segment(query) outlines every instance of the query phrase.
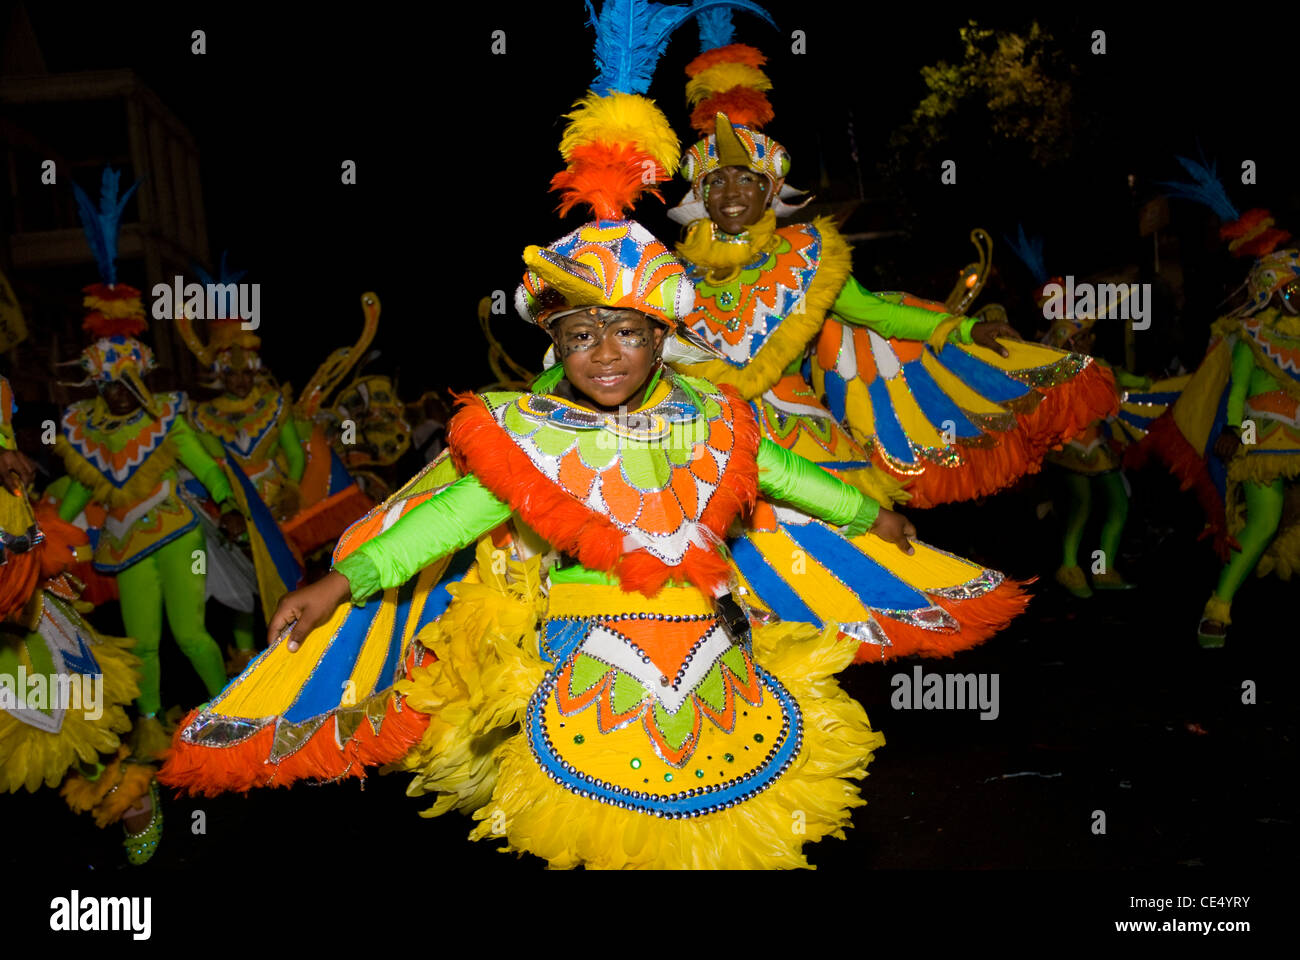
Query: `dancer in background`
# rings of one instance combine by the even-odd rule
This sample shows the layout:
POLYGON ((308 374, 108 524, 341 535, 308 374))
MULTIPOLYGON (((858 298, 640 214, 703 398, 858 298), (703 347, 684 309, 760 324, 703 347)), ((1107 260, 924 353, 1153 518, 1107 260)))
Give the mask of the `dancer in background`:
POLYGON ((1254 259, 1245 286, 1245 301, 1213 324, 1206 355, 1171 412, 1152 427, 1150 443, 1187 487, 1194 487, 1209 516, 1219 552, 1226 560, 1197 628, 1199 644, 1210 649, 1224 646, 1236 594, 1252 571, 1288 579, 1300 563, 1300 494, 1295 481, 1300 474, 1300 249, 1283 247, 1292 237, 1262 208, 1238 212, 1211 164, 1178 157, 1192 182, 1167 184, 1172 193, 1209 206, 1223 222, 1220 233, 1233 257, 1254 259))
POLYGON ((122 822, 128 860, 138 866, 152 857, 161 838, 163 819, 151 757, 133 752, 123 738, 133 728, 125 709, 138 694, 138 659, 131 651, 133 640, 100 635, 82 616, 92 608, 80 596, 80 583, 66 571, 89 554, 85 532, 63 521, 49 508, 34 513, 27 491, 35 476, 35 466, 15 447, 11 416, 16 409, 8 380, 0 376, 0 542, 0 788, 9 793, 59 787, 71 810, 91 813, 99 827, 122 822))
POLYGON ((134 337, 146 327, 139 291, 116 280, 115 252, 118 223, 131 191, 118 198, 118 173, 105 169, 99 211, 77 187, 77 202, 103 281, 86 289, 85 305, 91 310, 82 326, 98 339, 83 351, 79 362, 87 378, 77 385, 95 385, 98 395, 72 404, 63 414, 55 449, 73 480, 59 505, 59 516, 70 523, 93 499, 108 509, 94 554, 94 569, 118 579, 123 622, 141 662, 137 753, 149 754, 165 749, 168 741, 157 715, 161 707, 159 651, 164 608, 172 634, 213 696, 227 680, 220 649, 204 627, 205 576, 201 562, 205 541, 194 512, 177 494, 177 464, 183 464, 196 476, 224 511, 220 522, 229 536, 238 537, 246 528, 222 469, 206 452, 185 421, 186 398, 184 393, 151 394, 143 380, 154 364, 152 350, 134 337))

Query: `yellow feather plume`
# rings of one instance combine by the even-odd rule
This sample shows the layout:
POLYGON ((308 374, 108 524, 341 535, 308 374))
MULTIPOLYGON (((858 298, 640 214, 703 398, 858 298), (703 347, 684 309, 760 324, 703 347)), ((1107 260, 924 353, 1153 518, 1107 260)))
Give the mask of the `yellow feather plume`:
POLYGON ((680 144, 666 117, 653 101, 639 95, 615 92, 603 97, 590 90, 585 97, 575 103, 575 109, 566 116, 570 121, 561 140, 560 152, 567 162, 576 148, 599 141, 632 144, 654 158, 671 177, 676 171, 680 155, 680 144))
POLYGON ((740 86, 762 91, 772 90, 772 83, 765 73, 759 69, 742 63, 721 63, 700 72, 686 84, 686 94, 690 105, 694 106, 709 96, 740 86))

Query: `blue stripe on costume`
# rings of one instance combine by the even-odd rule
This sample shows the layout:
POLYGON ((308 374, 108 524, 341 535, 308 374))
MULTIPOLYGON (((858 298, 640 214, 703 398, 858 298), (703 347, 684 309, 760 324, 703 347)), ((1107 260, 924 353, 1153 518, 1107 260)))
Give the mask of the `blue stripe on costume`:
POLYGON ((873 610, 911 610, 930 607, 931 603, 923 594, 909 587, 886 568, 854 547, 850 541, 820 523, 812 522, 804 525, 782 525, 782 529, 815 560, 830 571, 867 607, 873 610))
POLYGON ((933 426, 942 432, 945 421, 951 421, 955 426, 955 436, 961 438, 971 438, 981 436, 983 432, 968 420, 953 400, 942 390, 918 359, 902 365, 904 378, 919 407, 933 426))
POLYGON ((250 516, 250 536, 256 535, 262 540, 273 563, 277 575, 289 592, 296 589, 303 579, 303 572, 285 537, 266 504, 262 501, 258 491, 234 457, 227 460, 231 472, 235 475, 244 494, 250 516))
POLYGON ((970 387, 994 403, 1001 403, 1016 399, 1028 393, 1030 388, 952 344, 946 344, 936 356, 942 364, 970 387))
POLYGON ((307 682, 293 704, 283 714, 285 721, 296 724, 337 709, 372 625, 382 606, 381 602, 372 601, 364 606, 352 608, 322 654, 307 682))
POLYGON ((335 451, 330 448, 331 465, 329 483, 327 495, 333 495, 352 485, 354 481, 335 451))
POLYGON ((825 403, 837 421, 843 421, 846 417, 846 404, 847 382, 836 371, 829 370, 825 372, 823 388, 825 403))
POLYGON ((398 593, 398 603, 393 627, 385 660, 376 680, 377 691, 390 688, 397 678, 396 673, 400 665, 400 656, 402 649, 402 643, 406 622, 409 615, 418 576, 418 574, 400 587, 398 593))
POLYGON ((910 443, 898 420, 884 378, 877 377, 867 386, 873 407, 876 442, 881 445, 887 454, 895 460, 905 464, 914 464, 915 460, 910 443))
POLYGON ((742 537, 731 545, 732 559, 749 585, 768 608, 784 621, 812 623, 819 627, 825 625, 804 603, 793 589, 779 576, 749 539, 742 537))

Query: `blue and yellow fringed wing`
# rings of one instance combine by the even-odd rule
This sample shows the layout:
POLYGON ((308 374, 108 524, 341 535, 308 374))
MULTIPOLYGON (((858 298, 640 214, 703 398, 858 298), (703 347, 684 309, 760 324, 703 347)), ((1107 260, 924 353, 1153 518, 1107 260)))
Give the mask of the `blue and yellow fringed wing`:
POLYGON ((1123 395, 1118 416, 1111 423, 1113 436, 1123 444, 1140 442, 1149 432, 1153 423, 1179 399, 1191 378, 1189 374, 1157 381, 1147 388, 1126 390, 1123 395))
POLYGON ((826 626, 831 624, 860 645, 856 661, 882 661, 907 656, 947 656, 982 643, 1022 611, 1028 599, 1019 585, 997 572, 917 541, 911 556, 870 533, 849 540, 826 524, 796 511, 762 502, 756 510, 750 527, 731 547, 743 599, 759 617, 826 626))
MULTIPOLYGON (((815 391, 871 454, 874 463, 907 484, 912 506, 923 507, 970 499, 996 492, 1028 473, 1036 472, 1048 450, 1070 439, 1094 421, 1115 414, 1119 402, 1112 376, 1089 358, 1030 343, 1004 340, 1008 359, 980 346, 942 342, 938 348, 923 342, 882 337, 873 330, 829 317, 805 368, 815 391)), ((899 294, 883 294, 884 299, 942 310, 942 306, 899 294)))
MULTIPOLYGON (((449 584, 474 575, 467 570, 473 555, 463 552, 430 565, 404 584, 363 605, 343 604, 328 622, 310 633, 295 654, 281 641, 264 651, 210 703, 191 713, 183 722, 160 778, 172 786, 210 794, 267 785, 287 785, 299 779, 331 780, 349 776, 364 777, 366 767, 398 760, 420 737, 428 718, 404 706, 392 686, 426 656, 412 641, 450 602, 449 584)), ((457 479, 451 460, 444 455, 346 531, 335 550, 335 560, 342 558, 457 479)))

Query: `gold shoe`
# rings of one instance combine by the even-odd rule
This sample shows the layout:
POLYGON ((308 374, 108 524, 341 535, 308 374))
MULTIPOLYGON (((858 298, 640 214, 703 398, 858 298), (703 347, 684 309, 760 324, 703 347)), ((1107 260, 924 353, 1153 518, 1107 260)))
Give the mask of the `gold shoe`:
POLYGON ((1057 582, 1073 595, 1082 599, 1090 598, 1093 594, 1081 568, 1077 566, 1068 567, 1063 565, 1056 571, 1055 578, 1057 582))
POLYGON ((1111 570, 1104 573, 1094 574, 1092 578, 1092 585, 1095 589, 1104 590, 1126 591, 1136 589, 1136 585, 1128 582, 1116 571, 1111 570))
POLYGON ((151 815, 149 822, 143 830, 132 835, 124 826, 124 837, 123 844, 126 850, 128 861, 133 865, 143 865, 154 855, 160 842, 163 828, 163 818, 157 781, 150 783, 151 815))
POLYGON ((1231 625, 1230 610, 1230 605, 1213 594, 1206 605, 1201 619, 1198 625, 1197 636, 1199 645, 1206 649, 1213 649, 1222 648, 1226 642, 1227 628, 1231 625), (1218 624, 1223 628, 1221 633, 1208 631, 1210 624, 1218 624))

